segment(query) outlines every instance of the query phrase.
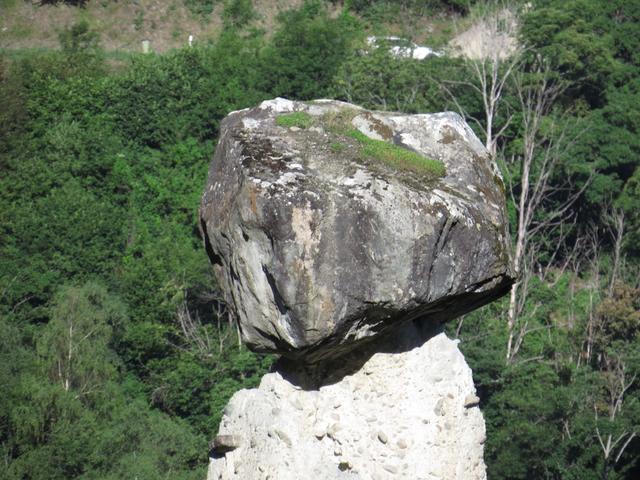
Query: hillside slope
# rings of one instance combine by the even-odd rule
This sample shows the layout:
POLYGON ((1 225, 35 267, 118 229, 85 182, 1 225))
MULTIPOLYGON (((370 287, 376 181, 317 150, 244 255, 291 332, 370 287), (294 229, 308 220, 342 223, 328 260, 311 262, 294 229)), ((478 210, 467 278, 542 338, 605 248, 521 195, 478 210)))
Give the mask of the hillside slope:
MULTIPOLYGON (((124 1, 88 0, 83 8, 63 3, 40 4, 15 0, 3 0, 0 4, 0 49, 9 49, 58 48, 58 32, 79 21, 86 20, 92 29, 100 34, 102 46, 107 50, 140 51, 142 40, 150 40, 152 51, 161 52, 187 45, 189 35, 193 35, 196 41, 214 40, 223 27, 224 2, 214 0, 212 13, 200 14, 187 7, 187 3, 180 0, 163 1, 157 0, 130 0, 124 1)), ((302 4, 302 0, 254 0, 252 4, 256 27, 269 32, 273 29, 278 13, 302 4)), ((203 2, 192 1, 192 5, 203 2)))

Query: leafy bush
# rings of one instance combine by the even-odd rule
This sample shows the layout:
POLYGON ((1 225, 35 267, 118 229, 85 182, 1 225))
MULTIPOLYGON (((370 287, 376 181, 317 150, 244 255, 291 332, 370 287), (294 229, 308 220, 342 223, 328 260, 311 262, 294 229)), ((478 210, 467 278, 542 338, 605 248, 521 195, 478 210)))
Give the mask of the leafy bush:
POLYGON ((250 21, 254 19, 256 15, 252 4, 252 0, 226 0, 223 15, 225 23, 228 27, 240 28, 246 26, 250 21))
POLYGON ((342 63, 347 59, 351 52, 351 46, 361 33, 360 27, 357 21, 345 12, 337 18, 331 18, 319 1, 306 0, 300 8, 283 12, 280 17, 280 26, 274 34, 271 44, 262 52, 263 90, 271 92, 273 96, 283 96, 289 98, 304 99, 321 98, 329 92, 333 77, 342 63))

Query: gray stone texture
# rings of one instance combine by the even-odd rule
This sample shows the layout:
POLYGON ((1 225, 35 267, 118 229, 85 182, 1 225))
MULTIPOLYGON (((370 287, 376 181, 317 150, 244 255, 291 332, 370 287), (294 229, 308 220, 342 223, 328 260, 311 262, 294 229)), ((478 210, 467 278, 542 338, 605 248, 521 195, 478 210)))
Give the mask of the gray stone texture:
POLYGON ((410 319, 437 324, 481 306, 504 294, 513 281, 502 178, 481 143, 457 113, 411 115, 367 111, 343 102, 324 100, 302 103, 277 98, 254 108, 231 113, 221 124, 221 134, 201 204, 200 217, 206 247, 221 286, 240 325, 243 340, 250 348, 262 352, 273 352, 312 363, 337 357, 410 319), (446 164, 446 176, 438 179, 392 168, 358 156, 354 144, 347 141, 336 149, 336 135, 325 123, 328 114, 347 109, 356 111, 350 125, 372 138, 382 139, 446 164), (303 111, 314 117, 314 125, 308 128, 278 126, 277 116, 296 111, 303 111))

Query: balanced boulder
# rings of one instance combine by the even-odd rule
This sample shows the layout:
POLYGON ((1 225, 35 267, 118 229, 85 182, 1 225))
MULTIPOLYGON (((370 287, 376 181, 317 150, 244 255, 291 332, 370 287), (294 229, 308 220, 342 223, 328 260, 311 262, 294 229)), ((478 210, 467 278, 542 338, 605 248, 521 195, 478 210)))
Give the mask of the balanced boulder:
POLYGON ((244 342, 255 351, 276 353, 310 362, 335 358, 409 320, 438 323, 457 317, 506 293, 513 281, 502 178, 484 147, 459 115, 452 113, 410 115, 369 111, 348 103, 326 100, 295 102, 278 98, 254 108, 231 113, 222 123, 219 140, 199 212, 207 251, 226 299, 238 321, 244 342))

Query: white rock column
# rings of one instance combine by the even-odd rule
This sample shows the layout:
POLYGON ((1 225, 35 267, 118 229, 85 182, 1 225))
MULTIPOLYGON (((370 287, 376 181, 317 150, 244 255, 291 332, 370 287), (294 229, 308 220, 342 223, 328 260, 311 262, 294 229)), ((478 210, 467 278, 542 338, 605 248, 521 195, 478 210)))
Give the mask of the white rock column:
POLYGON ((411 324, 394 333, 394 339, 370 347, 367 351, 349 356, 334 364, 313 368, 285 365, 264 376, 258 389, 237 391, 226 408, 208 470, 208 480, 285 480, 330 479, 485 480, 486 476, 483 454, 485 427, 472 379, 472 373, 457 346, 458 341, 449 339, 444 333, 423 333, 411 324))

